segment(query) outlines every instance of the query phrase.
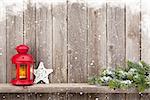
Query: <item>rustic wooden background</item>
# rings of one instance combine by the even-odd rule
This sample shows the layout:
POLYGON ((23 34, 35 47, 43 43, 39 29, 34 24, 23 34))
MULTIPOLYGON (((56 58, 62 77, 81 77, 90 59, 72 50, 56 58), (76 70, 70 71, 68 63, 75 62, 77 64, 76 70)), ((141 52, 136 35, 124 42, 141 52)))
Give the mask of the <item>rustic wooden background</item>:
MULTIPOLYGON (((12 55, 16 54, 15 47, 20 44, 26 44, 31 47, 30 52, 34 57, 37 66, 40 61, 44 62, 46 68, 53 68, 54 70, 53 74, 51 74, 49 78, 51 83, 80 83, 87 82, 87 77, 98 74, 101 69, 108 67, 125 66, 126 60, 130 60, 135 61, 143 60, 150 64, 150 44, 149 39, 141 27, 141 23, 143 12, 132 13, 131 9, 124 3, 122 7, 112 6, 111 2, 104 4, 98 8, 89 7, 87 3, 83 0, 81 3, 64 0, 64 3, 60 3, 57 5, 53 3, 42 5, 35 3, 34 5, 30 3, 34 0, 29 0, 29 2, 24 2, 22 6, 23 8, 28 7, 18 15, 14 15, 10 13, 13 6, 7 6, 5 15, 7 19, 0 22, 0 51, 3 53, 0 57, 0 82, 5 83, 9 82, 11 78, 11 67, 12 67, 10 59, 12 55), (41 7, 37 7, 38 4, 41 7)), ((150 98, 149 94, 85 94, 81 93, 79 94, 73 93, 75 94, 62 94, 58 93, 54 94, 40 94, 36 93, 32 94, 11 94, 0 94, 0 100, 67 100, 149 100, 150 98)), ((142 10, 142 1, 137 0, 134 5, 137 5, 142 10)))

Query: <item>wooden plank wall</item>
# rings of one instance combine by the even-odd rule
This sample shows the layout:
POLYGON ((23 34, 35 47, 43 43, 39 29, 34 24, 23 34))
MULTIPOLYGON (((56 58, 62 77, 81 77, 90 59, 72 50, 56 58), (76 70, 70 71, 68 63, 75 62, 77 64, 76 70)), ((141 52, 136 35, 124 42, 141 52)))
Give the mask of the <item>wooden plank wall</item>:
MULTIPOLYGON (((49 76, 50 82, 55 83, 78 83, 87 82, 87 79, 89 76, 96 75, 104 68, 108 67, 125 66, 126 60, 130 60, 135 61, 143 60, 150 64, 149 47, 149 38, 145 35, 146 33, 141 28, 141 24, 142 16, 145 12, 132 13, 131 9, 127 4, 122 4, 121 7, 116 6, 112 6, 115 0, 106 3, 98 8, 94 8, 89 6, 86 2, 86 0, 81 0, 79 4, 79 2, 74 2, 71 0, 60 0, 62 3, 48 3, 42 4, 36 0, 21 0, 22 4, 20 9, 24 9, 24 12, 19 12, 16 14, 11 13, 13 6, 7 6, 4 14, 7 19, 0 21, 0 52, 3 52, 0 56, 1 63, 0 64, 0 76, 1 74, 0 82, 3 83, 9 82, 11 78, 11 69, 12 67, 10 59, 16 52, 14 48, 19 44, 25 44, 30 46, 30 52, 33 56, 35 60, 35 69, 41 60, 44 62, 46 68, 53 68, 54 70, 53 74, 49 76)), ((82 92, 79 94, 58 94, 60 93, 52 94, 41 94, 37 93, 27 94, 0 94, 0 100, 148 100, 149 96, 148 94, 143 95, 137 94, 83 94, 82 92)), ((136 0, 135 4, 140 10, 143 6, 140 0, 136 0)))

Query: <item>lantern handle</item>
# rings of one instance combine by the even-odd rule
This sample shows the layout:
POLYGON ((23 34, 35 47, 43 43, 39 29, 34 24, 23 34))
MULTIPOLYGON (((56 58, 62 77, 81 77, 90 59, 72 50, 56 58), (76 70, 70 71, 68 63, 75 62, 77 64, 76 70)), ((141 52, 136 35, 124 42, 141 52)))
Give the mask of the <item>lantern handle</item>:
POLYGON ((28 53, 29 47, 23 44, 24 45, 20 45, 16 47, 17 52, 20 53, 25 53, 26 55, 27 51, 28 53))

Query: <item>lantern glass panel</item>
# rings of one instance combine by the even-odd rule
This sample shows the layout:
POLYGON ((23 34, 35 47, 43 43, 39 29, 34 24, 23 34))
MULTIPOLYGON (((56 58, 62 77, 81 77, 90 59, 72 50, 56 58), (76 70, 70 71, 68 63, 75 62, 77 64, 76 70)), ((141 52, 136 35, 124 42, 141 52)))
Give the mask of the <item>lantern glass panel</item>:
POLYGON ((30 80, 33 80, 33 65, 31 63, 30 68, 30 80))
POLYGON ((17 75, 16 70, 16 65, 14 63, 11 68, 11 77, 12 79, 16 79, 16 73, 17 75))
POLYGON ((19 77, 19 78, 25 80, 23 79, 27 79, 27 64, 20 64, 19 77))

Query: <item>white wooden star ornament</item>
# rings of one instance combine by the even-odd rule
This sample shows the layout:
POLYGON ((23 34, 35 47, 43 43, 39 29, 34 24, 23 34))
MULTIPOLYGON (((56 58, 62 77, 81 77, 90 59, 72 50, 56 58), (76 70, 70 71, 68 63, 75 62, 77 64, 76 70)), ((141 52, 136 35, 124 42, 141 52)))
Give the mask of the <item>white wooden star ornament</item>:
POLYGON ((40 62, 40 63, 37 69, 34 69, 34 74, 35 76, 34 83, 38 83, 38 82, 42 81, 47 84, 49 83, 48 75, 52 73, 53 71, 53 69, 46 69, 44 66, 43 62, 40 62))

